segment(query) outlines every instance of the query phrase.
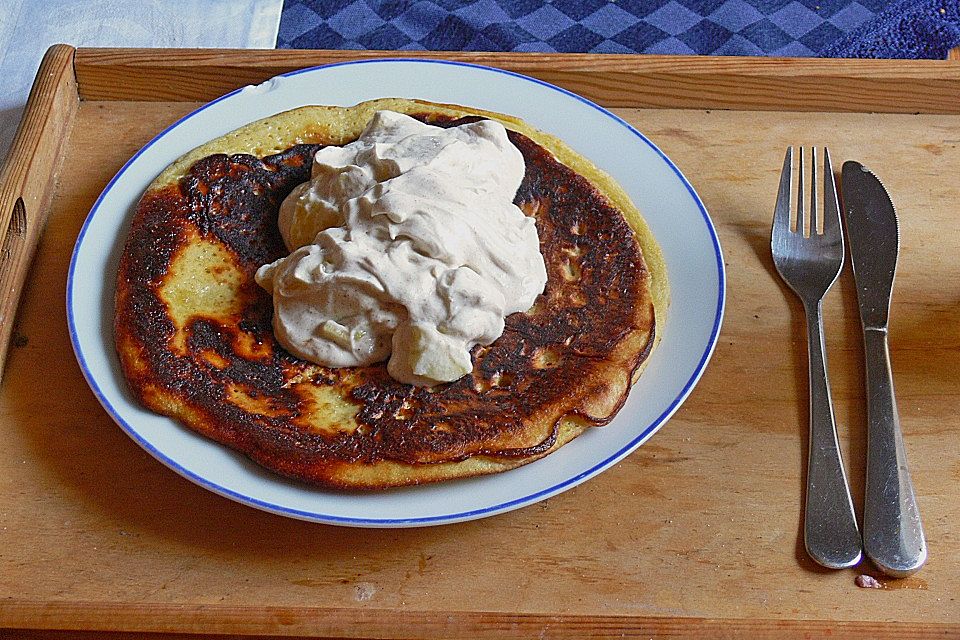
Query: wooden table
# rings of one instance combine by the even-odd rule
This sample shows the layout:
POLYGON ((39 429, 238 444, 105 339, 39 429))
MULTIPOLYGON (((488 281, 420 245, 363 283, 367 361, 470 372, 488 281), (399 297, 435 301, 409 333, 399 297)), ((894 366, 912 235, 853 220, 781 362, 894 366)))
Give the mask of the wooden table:
MULTIPOLYGON (((356 52, 78 50, 62 46, 48 53, 0 189, 0 229, 21 194, 34 231, 44 214, 50 215, 21 299, 0 395, 0 629, 0 638, 125 638, 151 630, 183 638, 198 634, 401 638, 690 636, 763 638, 840 637, 960 637, 960 390, 956 384, 960 367, 960 64, 953 62, 794 60, 556 55, 455 54, 444 57, 498 65, 547 79, 601 102, 639 128, 675 160, 701 195, 719 230, 729 277, 727 312, 719 344, 705 376, 681 410, 649 443, 598 478, 537 505, 493 518, 456 525, 411 530, 367 530, 323 526, 270 515, 216 496, 161 466, 114 425, 86 385, 73 356, 64 319, 65 275, 73 242, 95 198, 121 164, 165 125, 228 89, 290 69, 358 56, 356 52), (769 254, 769 224, 785 145, 828 144, 836 163, 858 158, 882 176, 901 214, 902 251, 891 330, 893 364, 908 453, 930 545, 929 564, 913 578, 887 581, 867 563, 846 571, 821 570, 806 557, 800 538, 806 439, 806 346, 801 306, 775 275, 769 254), (883 589, 860 589, 853 580, 863 572, 880 578, 883 589)), ((825 304, 830 367, 841 437, 856 503, 862 503, 865 431, 861 341, 852 278, 847 270, 825 304)))

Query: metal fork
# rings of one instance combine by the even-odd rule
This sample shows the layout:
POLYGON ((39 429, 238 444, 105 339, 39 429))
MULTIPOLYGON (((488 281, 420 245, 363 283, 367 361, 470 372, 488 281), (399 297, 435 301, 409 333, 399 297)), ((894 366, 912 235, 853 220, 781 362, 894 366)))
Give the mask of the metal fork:
POLYGON ((808 336, 810 429, 804 528, 804 539, 807 552, 817 563, 830 568, 843 568, 856 564, 861 559, 861 539, 841 458, 827 372, 825 346, 822 322, 822 299, 836 280, 843 266, 844 244, 836 189, 828 150, 824 148, 823 186, 824 194, 822 217, 817 217, 816 150, 811 148, 811 191, 809 216, 804 211, 804 185, 805 177, 802 146, 800 150, 796 224, 791 226, 791 192, 793 148, 789 147, 786 152, 772 227, 771 246, 774 264, 781 277, 802 301, 805 311, 808 336))

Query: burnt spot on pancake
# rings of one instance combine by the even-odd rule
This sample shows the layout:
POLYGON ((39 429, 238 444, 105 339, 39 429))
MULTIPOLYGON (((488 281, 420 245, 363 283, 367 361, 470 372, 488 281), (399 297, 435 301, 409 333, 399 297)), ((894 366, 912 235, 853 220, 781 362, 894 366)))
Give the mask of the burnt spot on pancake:
POLYGON ((276 221, 279 205, 296 185, 309 179, 312 156, 321 145, 297 145, 279 154, 260 159, 244 154, 228 156, 223 154, 209 156, 197 162, 181 182, 180 191, 185 198, 190 212, 188 220, 196 225, 202 235, 212 234, 235 253, 242 263, 255 271, 258 266, 286 255, 276 221))
MULTIPOLYGON (((572 416, 587 424, 600 425, 609 421, 625 400, 632 376, 653 346, 653 308, 646 293, 648 279, 641 252, 627 221, 589 181, 555 160, 550 153, 525 136, 511 131, 508 136, 524 156, 527 171, 514 202, 535 220, 548 272, 547 286, 530 311, 508 316, 504 333, 494 344, 473 349, 474 371, 455 382, 431 388, 415 387, 392 380, 384 365, 333 370, 299 360, 282 349, 272 335, 272 297, 254 282, 255 269, 286 254, 276 223, 280 203, 296 185, 309 179, 312 156, 321 145, 300 145, 261 159, 246 154, 209 156, 195 163, 177 185, 147 192, 138 206, 118 275, 116 329, 118 350, 130 385, 144 404, 158 411, 183 418, 191 428, 247 454, 278 472, 320 483, 336 484, 326 472, 338 464, 387 460, 416 464, 458 461, 477 455, 519 459, 543 454, 555 444, 561 419, 572 416), (224 265, 200 276, 232 292, 231 304, 178 319, 166 288, 184 253, 201 245, 223 254, 224 265), (332 410, 346 412, 339 428, 316 426, 332 410), (343 401, 325 406, 325 388, 343 401), (617 352, 624 349, 631 354, 626 361, 616 361, 617 352)), ((477 118, 454 120, 423 115, 420 119, 448 127, 477 118)))

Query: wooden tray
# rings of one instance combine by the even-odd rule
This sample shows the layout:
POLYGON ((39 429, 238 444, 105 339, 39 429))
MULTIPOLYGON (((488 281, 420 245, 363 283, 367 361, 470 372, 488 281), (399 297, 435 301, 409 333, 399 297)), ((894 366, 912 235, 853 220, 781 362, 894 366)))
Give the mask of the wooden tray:
MULTIPOLYGON (((65 275, 73 242, 93 201, 122 163, 157 132, 202 101, 294 68, 385 53, 275 51, 78 50, 58 45, 46 57, 2 179, 0 229, 5 228, 15 201, 22 197, 32 234, 49 217, 20 305, 0 396, 0 629, 0 637, 129 638, 138 633, 407 638, 591 637, 654 636, 793 638, 821 636, 960 637, 960 444, 958 371, 960 367, 960 215, 960 63, 565 55, 448 54, 443 57, 500 66, 552 81, 613 108, 667 152, 696 186, 718 227, 728 268, 728 305, 720 344, 704 378, 682 409, 649 443, 598 478, 538 505, 477 522, 414 530, 359 530, 316 525, 259 512, 204 491, 160 465, 113 424, 85 383, 73 356, 64 319, 65 275), (806 447, 806 359, 801 306, 775 276, 769 255, 769 228, 783 150, 789 144, 829 144, 835 161, 858 158, 882 175, 901 213, 903 248, 891 329, 893 360, 906 441, 930 546, 930 562, 917 576, 868 590, 854 586, 857 574, 879 575, 868 563, 847 571, 820 570, 802 552, 801 517, 806 447)), ((828 345, 838 420, 856 502, 862 502, 865 434, 861 346, 854 291, 848 270, 826 302, 828 345)))

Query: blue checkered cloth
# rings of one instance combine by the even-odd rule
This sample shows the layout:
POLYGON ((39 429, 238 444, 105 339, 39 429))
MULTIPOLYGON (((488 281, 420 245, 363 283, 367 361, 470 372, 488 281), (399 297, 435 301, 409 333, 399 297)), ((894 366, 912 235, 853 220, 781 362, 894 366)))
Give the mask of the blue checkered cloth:
POLYGON ((284 0, 278 40, 278 48, 564 52, 916 58, 943 58, 949 49, 960 44, 960 0, 417 0, 284 0))

